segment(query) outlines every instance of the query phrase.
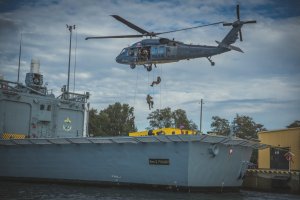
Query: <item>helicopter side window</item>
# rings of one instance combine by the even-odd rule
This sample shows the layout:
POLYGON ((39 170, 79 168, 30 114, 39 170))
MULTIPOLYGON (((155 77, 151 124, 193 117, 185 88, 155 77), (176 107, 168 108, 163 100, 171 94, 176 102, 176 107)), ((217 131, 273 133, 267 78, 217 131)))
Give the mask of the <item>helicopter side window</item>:
POLYGON ((164 46, 160 46, 158 50, 159 57, 160 56, 164 56, 165 52, 165 47, 164 46))
POLYGON ((153 56, 157 56, 158 52, 158 48, 156 47, 151 47, 151 55, 153 56))

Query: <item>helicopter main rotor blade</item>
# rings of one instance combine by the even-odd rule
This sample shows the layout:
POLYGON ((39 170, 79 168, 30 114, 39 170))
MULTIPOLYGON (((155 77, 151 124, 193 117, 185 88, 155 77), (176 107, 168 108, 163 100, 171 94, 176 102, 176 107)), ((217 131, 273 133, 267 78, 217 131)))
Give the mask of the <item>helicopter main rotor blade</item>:
POLYGON ((137 26, 121 17, 117 15, 110 15, 113 17, 117 20, 123 23, 129 27, 139 32, 140 33, 144 34, 145 35, 150 34, 149 32, 137 26))
POLYGON ((102 36, 90 37, 86 37, 85 40, 92 39, 100 39, 115 38, 136 38, 145 36, 143 35, 120 35, 118 36, 102 36))
POLYGON ((187 30, 199 28, 208 26, 220 24, 225 22, 217 22, 215 23, 214 23, 202 25, 197 26, 193 27, 186 28, 175 30, 163 32, 155 33, 153 34, 157 35, 169 33, 182 31, 187 30))

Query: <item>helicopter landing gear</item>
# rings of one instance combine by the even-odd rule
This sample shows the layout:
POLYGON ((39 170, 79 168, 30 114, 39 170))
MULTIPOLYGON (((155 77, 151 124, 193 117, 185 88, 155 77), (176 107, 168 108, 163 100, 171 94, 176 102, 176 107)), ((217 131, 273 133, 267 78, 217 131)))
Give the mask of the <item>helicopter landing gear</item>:
POLYGON ((152 64, 147 64, 149 65, 144 64, 144 66, 147 70, 149 73, 152 69, 152 64))
POLYGON ((130 67, 131 69, 135 69, 136 65, 135 64, 131 64, 130 67))
POLYGON ((215 64, 216 63, 212 61, 211 57, 212 56, 208 57, 207 58, 211 64, 211 66, 214 66, 215 64))

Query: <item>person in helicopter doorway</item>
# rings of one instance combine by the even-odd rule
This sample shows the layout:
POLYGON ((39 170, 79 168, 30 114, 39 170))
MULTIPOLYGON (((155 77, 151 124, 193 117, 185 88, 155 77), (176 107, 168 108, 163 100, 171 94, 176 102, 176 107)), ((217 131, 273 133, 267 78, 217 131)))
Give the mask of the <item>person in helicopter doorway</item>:
POLYGON ((154 105, 153 98, 154 97, 152 97, 148 94, 146 98, 146 100, 149 106, 149 110, 151 110, 152 107, 153 109, 153 103, 154 105))
POLYGON ((149 58, 149 53, 147 49, 146 48, 142 48, 141 51, 141 55, 144 60, 148 60, 149 58))
POLYGON ((155 83, 157 86, 161 81, 161 80, 160 76, 158 76, 156 81, 153 81, 151 85, 149 86, 153 87, 155 83))

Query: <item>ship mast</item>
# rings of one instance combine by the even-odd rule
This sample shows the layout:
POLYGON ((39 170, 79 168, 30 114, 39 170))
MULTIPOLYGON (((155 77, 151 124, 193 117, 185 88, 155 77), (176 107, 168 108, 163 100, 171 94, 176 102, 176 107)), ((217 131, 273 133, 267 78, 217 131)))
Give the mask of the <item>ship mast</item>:
POLYGON ((203 99, 201 99, 200 104, 200 125, 199 130, 200 128, 200 133, 202 133, 202 107, 204 103, 203 104, 203 99))
POLYGON ((68 74, 67 89, 67 94, 68 94, 67 98, 69 99, 69 89, 70 73, 70 69, 71 53, 71 44, 72 34, 72 30, 75 30, 75 25, 71 25, 71 26, 67 24, 66 26, 70 32, 70 36, 69 51, 69 55, 68 70, 68 74))
POLYGON ((20 69, 21 54, 22 40, 22 32, 21 34, 20 43, 19 52, 19 56, 18 69, 18 73, 17 82, 19 83, 20 69))

